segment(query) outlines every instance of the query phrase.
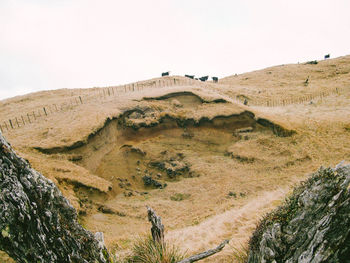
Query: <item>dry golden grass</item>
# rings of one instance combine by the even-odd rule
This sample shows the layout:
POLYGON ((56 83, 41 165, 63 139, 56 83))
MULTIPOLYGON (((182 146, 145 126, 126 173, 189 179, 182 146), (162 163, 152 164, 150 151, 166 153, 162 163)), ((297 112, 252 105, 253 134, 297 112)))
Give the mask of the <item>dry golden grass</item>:
MULTIPOLYGON (((192 253, 213 247, 228 237, 232 247, 238 248, 245 243, 262 215, 277 206, 294 185, 320 166, 334 165, 342 160, 350 161, 350 56, 340 58, 324 61, 316 65, 284 65, 222 79, 218 84, 193 82, 189 85, 158 88, 147 87, 140 91, 121 94, 77 105, 72 109, 48 115, 34 123, 4 134, 17 151, 32 163, 33 167, 55 182, 76 208, 87 213, 81 218, 84 226, 91 230, 104 232, 108 247, 122 253, 131 248, 133 237, 149 231, 145 206, 152 206, 162 218, 166 228, 166 238, 192 253), (196 120, 206 117, 227 116, 247 111, 298 132, 290 137, 278 137, 269 130, 258 125, 254 131, 233 135, 236 127, 252 126, 248 119, 236 119, 232 122, 219 120, 213 123, 185 129, 177 126, 169 120, 152 128, 142 128, 138 131, 118 125, 117 120, 125 110, 134 108, 151 109, 151 113, 143 118, 127 118, 134 125, 141 123, 156 123, 159 118, 169 115, 182 120, 192 118, 196 120), (146 169, 154 175, 160 171, 147 165, 150 161, 173 158, 179 153, 196 176, 187 176, 172 180, 167 179, 164 172, 159 180, 169 185, 164 189, 146 190, 136 168, 140 169, 142 176, 146 169), (241 95, 261 106, 268 100, 282 101, 288 97, 292 101, 309 94, 322 94, 326 96, 301 103, 275 107, 237 105, 236 95, 241 95), (162 100, 142 100, 143 97, 155 97, 181 91, 191 91, 207 102, 223 98, 229 103, 203 103, 195 96, 179 96, 162 100), (62 148, 61 153, 47 154, 36 151, 35 147, 46 149, 62 148), (119 213, 105 214, 96 209, 101 203, 119 213), (89 135, 103 127, 107 118, 117 118, 90 139, 89 135), (83 142, 83 146, 68 151, 67 147, 79 141, 83 142), (143 155, 128 150, 127 144, 147 154, 143 155), (129 190, 119 187, 123 179, 130 183, 129 190), (182 200, 174 201, 174 196, 187 196, 182 200), (305 87, 304 82, 309 75, 309 84, 305 87), (127 192, 132 192, 134 196, 128 197, 127 192), (145 190, 149 194, 139 194, 145 190)), ((87 95, 99 90, 61 90, 30 94, 0 102, 0 121, 50 103, 59 104, 71 96, 87 95)), ((206 262, 232 262, 232 248, 228 248, 206 262)))

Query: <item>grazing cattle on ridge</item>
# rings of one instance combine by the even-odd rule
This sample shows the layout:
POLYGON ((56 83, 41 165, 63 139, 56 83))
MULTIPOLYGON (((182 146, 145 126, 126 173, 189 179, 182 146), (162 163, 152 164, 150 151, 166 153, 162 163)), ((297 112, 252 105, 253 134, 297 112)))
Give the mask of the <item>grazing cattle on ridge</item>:
POLYGON ((207 80, 209 76, 202 76, 204 77, 200 77, 199 80, 203 81, 203 82, 207 80))
POLYGON ((163 76, 161 77, 165 76, 169 76, 170 71, 166 72, 163 72, 161 75, 163 76))
POLYGON ((213 82, 216 83, 218 82, 218 77, 212 77, 213 82))
POLYGON ((194 76, 196 75, 189 75, 185 74, 185 77, 189 78, 194 79, 194 76))
POLYGON ((330 58, 330 54, 328 54, 324 56, 324 59, 326 59, 330 58))

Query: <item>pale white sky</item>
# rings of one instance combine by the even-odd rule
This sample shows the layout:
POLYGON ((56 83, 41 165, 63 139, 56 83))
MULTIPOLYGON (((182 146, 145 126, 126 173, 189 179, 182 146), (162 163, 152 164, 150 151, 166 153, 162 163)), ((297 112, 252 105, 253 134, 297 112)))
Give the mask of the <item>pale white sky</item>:
POLYGON ((323 58, 325 54, 330 53, 332 58, 350 54, 350 0, 141 0, 0 0, 0 100, 5 98, 40 90, 64 88, 86 88, 96 86, 116 85, 160 76, 161 72, 170 70, 172 74, 181 75, 188 74, 217 76, 222 77, 275 65, 301 62, 323 58))

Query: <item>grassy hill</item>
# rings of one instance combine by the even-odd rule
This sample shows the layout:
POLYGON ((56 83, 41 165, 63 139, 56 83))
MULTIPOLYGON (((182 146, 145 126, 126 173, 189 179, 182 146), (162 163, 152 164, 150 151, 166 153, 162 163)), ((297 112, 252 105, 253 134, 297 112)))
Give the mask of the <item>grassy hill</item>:
POLYGON ((81 223, 90 230, 104 232, 107 246, 122 255, 129 248, 135 236, 147 232, 149 227, 146 216, 146 205, 153 207, 162 218, 167 230, 166 237, 190 252, 197 252, 217 244, 226 238, 231 239, 231 246, 215 257, 211 258, 209 262, 232 262, 233 247, 244 246, 262 215, 276 207, 294 185, 320 166, 334 165, 342 160, 350 161, 350 55, 313 64, 304 63, 278 66, 248 73, 223 78, 217 83, 193 81, 179 76, 164 77, 121 86, 78 90, 60 90, 39 92, 0 101, 0 123, 4 135, 21 156, 29 160, 33 167, 55 182, 63 193, 80 212, 81 223), (154 183, 146 178, 157 181, 162 187, 154 183))

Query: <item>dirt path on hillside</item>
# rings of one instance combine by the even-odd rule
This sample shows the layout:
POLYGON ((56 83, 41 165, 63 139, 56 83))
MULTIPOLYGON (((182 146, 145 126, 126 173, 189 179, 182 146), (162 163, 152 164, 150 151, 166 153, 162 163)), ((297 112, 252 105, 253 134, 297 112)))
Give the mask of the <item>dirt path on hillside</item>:
POLYGON ((229 245, 225 247, 223 251, 215 256, 210 258, 207 262, 232 262, 232 256, 233 248, 240 248, 248 241, 247 239, 255 228, 257 223, 262 216, 273 209, 273 207, 277 206, 290 190, 290 188, 283 188, 270 192, 265 192, 241 206, 233 208, 221 214, 211 217, 197 225, 171 231, 166 234, 168 240, 175 243, 189 254, 193 254, 199 252, 215 247, 225 239, 230 239, 229 245))

